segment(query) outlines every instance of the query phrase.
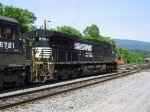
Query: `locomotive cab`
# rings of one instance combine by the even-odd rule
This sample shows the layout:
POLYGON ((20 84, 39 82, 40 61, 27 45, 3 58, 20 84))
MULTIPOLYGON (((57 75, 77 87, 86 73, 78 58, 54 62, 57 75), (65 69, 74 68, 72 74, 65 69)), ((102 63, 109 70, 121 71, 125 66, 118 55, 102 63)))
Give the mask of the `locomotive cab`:
POLYGON ((19 22, 14 19, 2 16, 0 16, 0 59, 4 59, 0 61, 0 64, 3 68, 3 66, 12 67, 19 65, 24 65, 25 61, 25 56, 24 58, 25 50, 25 42, 23 41, 24 39, 23 37, 19 37, 19 22))
POLYGON ((24 37, 19 36, 19 22, 16 20, 12 18, 1 16, 0 17, 0 60, 0 88, 2 88, 4 86, 9 86, 13 85, 17 86, 25 84, 24 83, 24 79, 25 73, 24 74, 25 64, 25 44, 24 37))

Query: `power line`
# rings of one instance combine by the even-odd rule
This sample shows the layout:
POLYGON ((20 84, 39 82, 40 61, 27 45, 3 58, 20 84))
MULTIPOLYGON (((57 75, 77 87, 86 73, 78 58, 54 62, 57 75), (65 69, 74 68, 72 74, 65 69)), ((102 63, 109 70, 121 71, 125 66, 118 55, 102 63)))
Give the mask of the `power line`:
POLYGON ((100 30, 100 32, 150 32, 150 30, 148 31, 106 31, 100 30))

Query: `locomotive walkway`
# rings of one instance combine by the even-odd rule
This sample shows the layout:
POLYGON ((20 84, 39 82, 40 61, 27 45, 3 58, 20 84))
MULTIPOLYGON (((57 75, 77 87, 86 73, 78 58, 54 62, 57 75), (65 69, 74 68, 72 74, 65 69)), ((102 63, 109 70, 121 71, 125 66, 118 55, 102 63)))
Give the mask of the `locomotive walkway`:
POLYGON ((34 91, 30 91, 22 93, 20 93, 12 95, 1 97, 0 98, 0 110, 9 110, 14 109, 12 108, 19 106, 17 107, 24 106, 26 104, 32 103, 33 102, 34 104, 34 101, 40 100, 47 97, 58 94, 63 93, 77 89, 79 89, 88 86, 96 84, 102 82, 110 80, 116 78, 132 74, 144 69, 149 68, 148 66, 142 66, 141 68, 134 70, 123 70, 117 73, 113 73, 104 75, 97 76, 79 81, 68 83, 63 85, 55 86, 47 88, 35 90, 34 91))

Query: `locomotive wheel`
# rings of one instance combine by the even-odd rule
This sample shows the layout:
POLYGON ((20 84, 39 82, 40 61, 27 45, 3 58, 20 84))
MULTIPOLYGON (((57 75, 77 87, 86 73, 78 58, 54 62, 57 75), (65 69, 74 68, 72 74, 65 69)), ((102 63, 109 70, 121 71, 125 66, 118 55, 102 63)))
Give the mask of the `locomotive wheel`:
POLYGON ((25 82, 25 77, 21 77, 19 78, 14 82, 12 84, 13 87, 17 87, 25 85, 24 80, 25 82))
POLYGON ((65 74, 61 76, 61 79, 68 79, 69 77, 68 73, 66 72, 65 74))
POLYGON ((71 78, 76 78, 77 76, 77 74, 71 74, 71 78))
POLYGON ((68 70, 69 78, 76 78, 78 76, 78 72, 80 72, 76 69, 70 69, 72 70, 68 70))
POLYGON ((70 77, 72 78, 74 78, 78 77, 78 73, 79 75, 78 71, 74 71, 74 73, 73 71, 71 75, 70 73, 70 77))
POLYGON ((46 79, 46 75, 43 71, 39 71, 39 75, 38 73, 39 77, 39 81, 40 83, 44 83, 45 82, 47 78, 46 79))
POLYGON ((107 73, 110 73, 112 71, 110 70, 112 69, 108 68, 106 69, 107 73))
POLYGON ((26 74, 23 72, 18 73, 20 72, 13 74, 15 75, 20 75, 20 76, 17 80, 12 83, 13 88, 14 87, 17 87, 25 85, 25 78, 26 74))
POLYGON ((83 70, 82 68, 81 71, 80 69, 77 75, 77 77, 78 77, 82 76, 83 70))
POLYGON ((117 65, 112 66, 114 67, 114 70, 117 70, 117 65))
POLYGON ((0 88, 3 88, 3 81, 4 80, 0 79, 0 88))
POLYGON ((41 76, 39 77, 40 83, 44 83, 46 80, 45 76, 41 76))
POLYGON ((107 73, 109 73, 113 72, 113 67, 111 66, 107 66, 106 69, 107 73))

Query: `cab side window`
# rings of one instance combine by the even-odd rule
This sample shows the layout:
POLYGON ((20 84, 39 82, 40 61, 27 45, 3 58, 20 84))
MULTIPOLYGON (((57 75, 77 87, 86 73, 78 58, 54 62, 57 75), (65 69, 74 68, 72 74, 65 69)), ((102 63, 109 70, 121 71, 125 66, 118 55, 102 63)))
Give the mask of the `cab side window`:
POLYGON ((4 38, 9 39, 11 39, 11 32, 12 34, 11 29, 7 28, 6 28, 4 30, 4 38))
POLYGON ((9 36, 10 38, 11 30, 7 28, 4 29, 4 34, 3 38, 6 38, 6 40, 9 36))
POLYGON ((13 29, 12 34, 12 39, 14 40, 16 36, 16 32, 15 29, 13 29))
POLYGON ((1 26, 0 29, 0 38, 2 38, 1 26))
POLYGON ((15 33, 16 35, 15 29, 5 28, 0 28, 1 32, 0 30, 1 36, 1 38, 8 39, 15 39, 15 33))

